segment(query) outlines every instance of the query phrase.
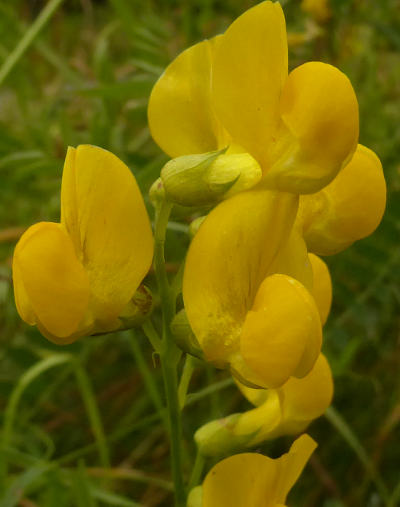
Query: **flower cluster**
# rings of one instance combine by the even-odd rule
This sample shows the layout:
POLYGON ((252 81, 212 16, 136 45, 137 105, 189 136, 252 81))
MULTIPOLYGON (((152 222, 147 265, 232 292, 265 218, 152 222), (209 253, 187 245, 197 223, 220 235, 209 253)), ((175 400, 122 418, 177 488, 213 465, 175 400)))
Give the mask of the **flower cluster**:
MULTIPOLYGON (((191 163, 194 154, 226 149, 220 157, 229 157, 233 181, 227 194, 216 196, 216 201, 222 200, 205 218, 192 242, 187 256, 183 285, 184 303, 190 325, 206 358, 217 366, 228 367, 237 378, 251 387, 279 388, 292 377, 302 378, 310 373, 320 353, 322 338, 321 321, 317 308, 320 295, 312 296, 315 279, 309 254, 331 254, 342 250, 355 241, 371 233, 380 222, 385 206, 385 184, 379 160, 373 152, 358 144, 358 104, 349 79, 336 68, 320 62, 309 62, 288 73, 285 21, 280 4, 267 1, 249 9, 232 24, 223 35, 199 43, 180 54, 168 67, 153 89, 149 105, 149 123, 154 139, 171 157, 179 157, 180 170, 175 173, 175 179, 181 182, 181 193, 186 189, 185 204, 199 205, 198 199, 185 183, 201 165, 191 163), (244 159, 254 161, 249 179, 249 163, 241 165, 244 159), (188 160, 188 175, 183 169, 185 156, 188 160), (249 184, 244 188, 238 184, 242 178, 249 184), (254 177, 256 163, 260 169, 258 177, 254 177)), ((218 171, 218 157, 199 176, 207 186, 218 171)), ((169 170, 165 185, 167 197, 174 200, 169 190, 173 176, 169 170)))
MULTIPOLYGON (((201 455, 220 456, 247 449, 281 435, 298 435, 332 403, 333 377, 326 357, 321 353, 322 329, 328 317, 333 293, 328 267, 318 255, 334 255, 375 230, 385 209, 386 189, 380 160, 372 151, 358 143, 359 123, 357 99, 349 79, 335 67, 321 62, 308 62, 289 72, 285 18, 279 4, 266 1, 244 12, 221 36, 198 43, 177 56, 154 86, 149 102, 148 117, 152 136, 170 157, 152 191, 159 203, 182 206, 192 214, 201 207, 208 212, 196 229, 186 257, 182 289, 184 306, 179 314, 188 324, 187 338, 203 358, 219 368, 229 369, 242 393, 255 408, 205 424, 194 436, 201 455)), ((153 236, 147 212, 134 176, 116 156, 92 145, 68 149, 63 173, 60 223, 42 222, 27 229, 15 249, 13 271, 16 304, 23 321, 36 326, 49 340, 66 345, 81 337, 133 327, 148 317, 152 307, 151 293, 141 284, 153 259, 153 236)), ((218 463, 189 497, 189 506, 220 507, 283 507, 287 495, 317 444, 304 434, 295 441, 289 453, 276 460, 252 453, 233 455, 218 463)), ((156 231, 156 272, 163 260, 163 238, 156 231)), ((167 343, 160 355, 172 367, 176 356, 167 343)), ((168 276, 160 272, 160 293, 168 295, 168 276)), ((169 334, 170 321, 164 317, 164 333, 169 334)), ((303 2, 305 8, 311 9, 312 2, 303 2)))
MULTIPOLYGON (((288 73, 287 41, 284 16, 279 4, 266 1, 248 10, 230 25, 224 34, 196 44, 179 55, 169 66, 154 87, 149 102, 149 124, 154 139, 172 159, 160 173, 167 198, 176 203, 196 207, 208 203, 212 209, 202 221, 187 254, 183 283, 184 307, 190 327, 205 358, 219 368, 229 368, 242 392, 257 408, 209 423, 199 429, 195 437, 201 453, 214 456, 257 445, 265 440, 285 434, 299 434, 330 405, 333 393, 333 382, 328 362, 321 353, 322 327, 328 316, 331 298, 331 284, 327 265, 316 255, 330 255, 341 251, 356 241, 372 233, 382 219, 386 198, 386 188, 380 160, 372 151, 358 143, 359 123, 357 99, 349 79, 335 67, 321 62, 305 63, 288 73), (190 184, 195 176, 198 182, 195 193, 190 184)), ((265 505, 259 501, 246 503, 223 500, 202 505, 265 505)), ((217 465, 230 467, 228 460, 217 465)))

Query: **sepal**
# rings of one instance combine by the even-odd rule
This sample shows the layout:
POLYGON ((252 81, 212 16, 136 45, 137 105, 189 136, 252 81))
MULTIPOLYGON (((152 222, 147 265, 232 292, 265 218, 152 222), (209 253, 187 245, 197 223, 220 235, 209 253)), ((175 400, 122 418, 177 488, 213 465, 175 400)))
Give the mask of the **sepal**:
POLYGON ((197 430, 194 436, 199 452, 204 456, 210 457, 221 456, 238 452, 246 448, 255 435, 254 433, 246 434, 240 434, 234 431, 242 414, 233 414, 222 419, 209 422, 204 425, 197 430))

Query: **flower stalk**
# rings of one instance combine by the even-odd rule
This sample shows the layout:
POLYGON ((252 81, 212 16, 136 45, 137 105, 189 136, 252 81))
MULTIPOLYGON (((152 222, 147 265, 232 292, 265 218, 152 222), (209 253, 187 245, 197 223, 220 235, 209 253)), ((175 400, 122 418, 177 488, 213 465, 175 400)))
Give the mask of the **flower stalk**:
POLYGON ((171 464, 175 495, 175 507, 185 507, 185 490, 183 481, 181 451, 182 431, 178 392, 177 363, 180 357, 180 353, 174 342, 170 327, 175 314, 175 302, 168 281, 165 265, 164 247, 166 231, 172 205, 164 201, 157 207, 155 225, 155 241, 154 262, 155 272, 159 289, 163 319, 162 342, 160 355, 166 398, 168 416, 171 451, 171 464))

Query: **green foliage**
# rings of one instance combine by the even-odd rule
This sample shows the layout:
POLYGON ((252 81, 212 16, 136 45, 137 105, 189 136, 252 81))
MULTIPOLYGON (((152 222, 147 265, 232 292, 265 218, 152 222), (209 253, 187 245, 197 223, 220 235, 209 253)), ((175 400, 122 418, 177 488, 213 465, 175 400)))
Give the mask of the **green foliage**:
MULTIPOLYGON (((151 506, 172 504, 161 373, 141 332, 88 338, 61 351, 19 320, 13 303, 10 266, 13 247, 22 229, 39 220, 58 220, 62 164, 67 145, 97 144, 115 153, 130 165, 145 195, 167 159, 151 140, 146 120, 146 104, 153 84, 174 55, 191 43, 222 31, 233 18, 256 2, 233 0, 148 0, 70 1, 52 2, 57 8, 51 19, 34 24, 45 1, 14 0, 0 3, 0 146, 0 403, 2 435, 0 506, 151 506)), ((333 16, 315 39, 290 49, 291 67, 310 59, 331 62, 350 76, 360 103, 361 141, 376 151, 382 160, 388 183, 388 209, 382 224, 373 236, 328 260, 334 283, 334 305, 325 331, 325 351, 334 370, 336 391, 333 411, 313 424, 309 432, 321 444, 291 497, 291 505, 324 507, 396 505, 400 500, 399 472, 400 460, 400 348, 399 343, 400 262, 399 235, 400 222, 399 175, 400 23, 397 0, 376 1, 332 0, 333 16)), ((183 420, 185 468, 188 480, 195 454, 192 434, 205 421, 247 407, 226 373, 215 370, 196 360, 183 420)), ((167 261, 172 272, 177 270, 189 240, 185 227, 172 224, 168 232, 167 261)), ((311 22, 295 0, 284 2, 289 32, 302 32, 311 22)), ((287 451, 289 441, 282 439, 261 449, 272 454, 287 451)), ((150 273, 147 282, 152 286, 154 275, 150 273)))

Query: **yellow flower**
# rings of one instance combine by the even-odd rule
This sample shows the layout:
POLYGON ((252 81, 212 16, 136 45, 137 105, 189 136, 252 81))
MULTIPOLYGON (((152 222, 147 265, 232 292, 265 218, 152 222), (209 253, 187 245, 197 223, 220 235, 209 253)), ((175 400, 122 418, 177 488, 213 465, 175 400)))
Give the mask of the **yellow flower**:
POLYGON ((302 379, 290 378, 281 388, 274 390, 252 389, 238 382, 238 386, 244 395, 256 408, 240 414, 234 414, 219 420, 208 422, 196 432, 195 439, 201 454, 208 456, 218 456, 239 450, 255 447, 267 440, 273 439, 283 435, 296 435, 304 431, 313 420, 321 416, 332 401, 333 391, 333 382, 330 367, 325 357, 321 354, 310 373, 302 379))
POLYGON ((359 144, 351 160, 329 185, 317 193, 301 197, 297 223, 306 242, 309 250, 321 255, 329 255, 342 251, 354 242, 371 234, 379 224, 385 211, 386 199, 386 186, 382 166, 379 159, 374 152, 359 144))
POLYGON ((42 334, 55 343, 64 344, 70 343, 81 336, 114 330, 122 326, 123 320, 131 318, 138 310, 132 299, 151 264, 153 253, 153 243, 151 227, 141 194, 134 177, 125 164, 110 152, 94 146, 82 145, 77 148, 69 148, 64 165, 61 195, 61 223, 43 222, 34 225, 25 232, 16 246, 13 261, 13 274, 16 305, 21 318, 30 325, 37 325, 42 334))
MULTIPOLYGON (((272 439, 285 434, 298 434, 304 431, 313 420, 322 415, 331 402, 333 394, 333 382, 330 367, 324 355, 320 354, 311 371, 303 378, 290 378, 279 389, 253 389, 236 380, 237 385, 248 400, 257 407, 242 414, 234 414, 219 420, 210 422, 201 427, 195 434, 195 440, 201 453, 210 456, 216 456, 255 446, 266 440, 272 439)), ((332 288, 330 274, 327 266, 320 258, 312 254, 308 254, 313 277, 311 292, 317 305, 322 324, 326 322, 330 309, 332 297, 332 288)), ((293 248, 294 244, 293 238, 288 244, 293 248)))
POLYGON ((312 15, 318 22, 323 23, 327 21, 331 16, 331 12, 329 4, 329 0, 302 0, 301 7, 303 11, 308 13, 312 15))
POLYGON ((297 210, 297 197, 292 194, 273 192, 262 188, 241 193, 221 203, 211 211, 201 225, 190 246, 186 261, 183 282, 183 296, 188 319, 206 359, 221 367, 229 366, 233 374, 250 385, 273 388, 282 386, 291 376, 302 378, 310 372, 320 352, 322 335, 320 319, 315 301, 310 292, 313 284, 312 268, 303 239, 292 228, 297 210))
POLYGON ((210 152, 229 146, 227 154, 245 152, 255 158, 260 165, 266 182, 271 188, 298 193, 311 193, 317 191, 330 182, 351 157, 356 148, 358 137, 358 104, 349 79, 336 68, 322 62, 310 62, 300 66, 288 74, 287 38, 284 15, 279 4, 266 1, 250 9, 233 22, 223 35, 196 44, 179 55, 168 67, 154 87, 150 98, 148 116, 152 135, 161 148, 172 157, 210 152))
POLYGON ((223 460, 215 465, 207 475, 203 483, 201 494, 196 487, 189 497, 189 506, 215 507, 284 507, 288 493, 298 479, 309 458, 317 445, 312 438, 304 434, 293 443, 288 453, 276 459, 253 453, 237 454, 223 460), (192 496, 197 497, 197 503, 191 501, 192 496))

